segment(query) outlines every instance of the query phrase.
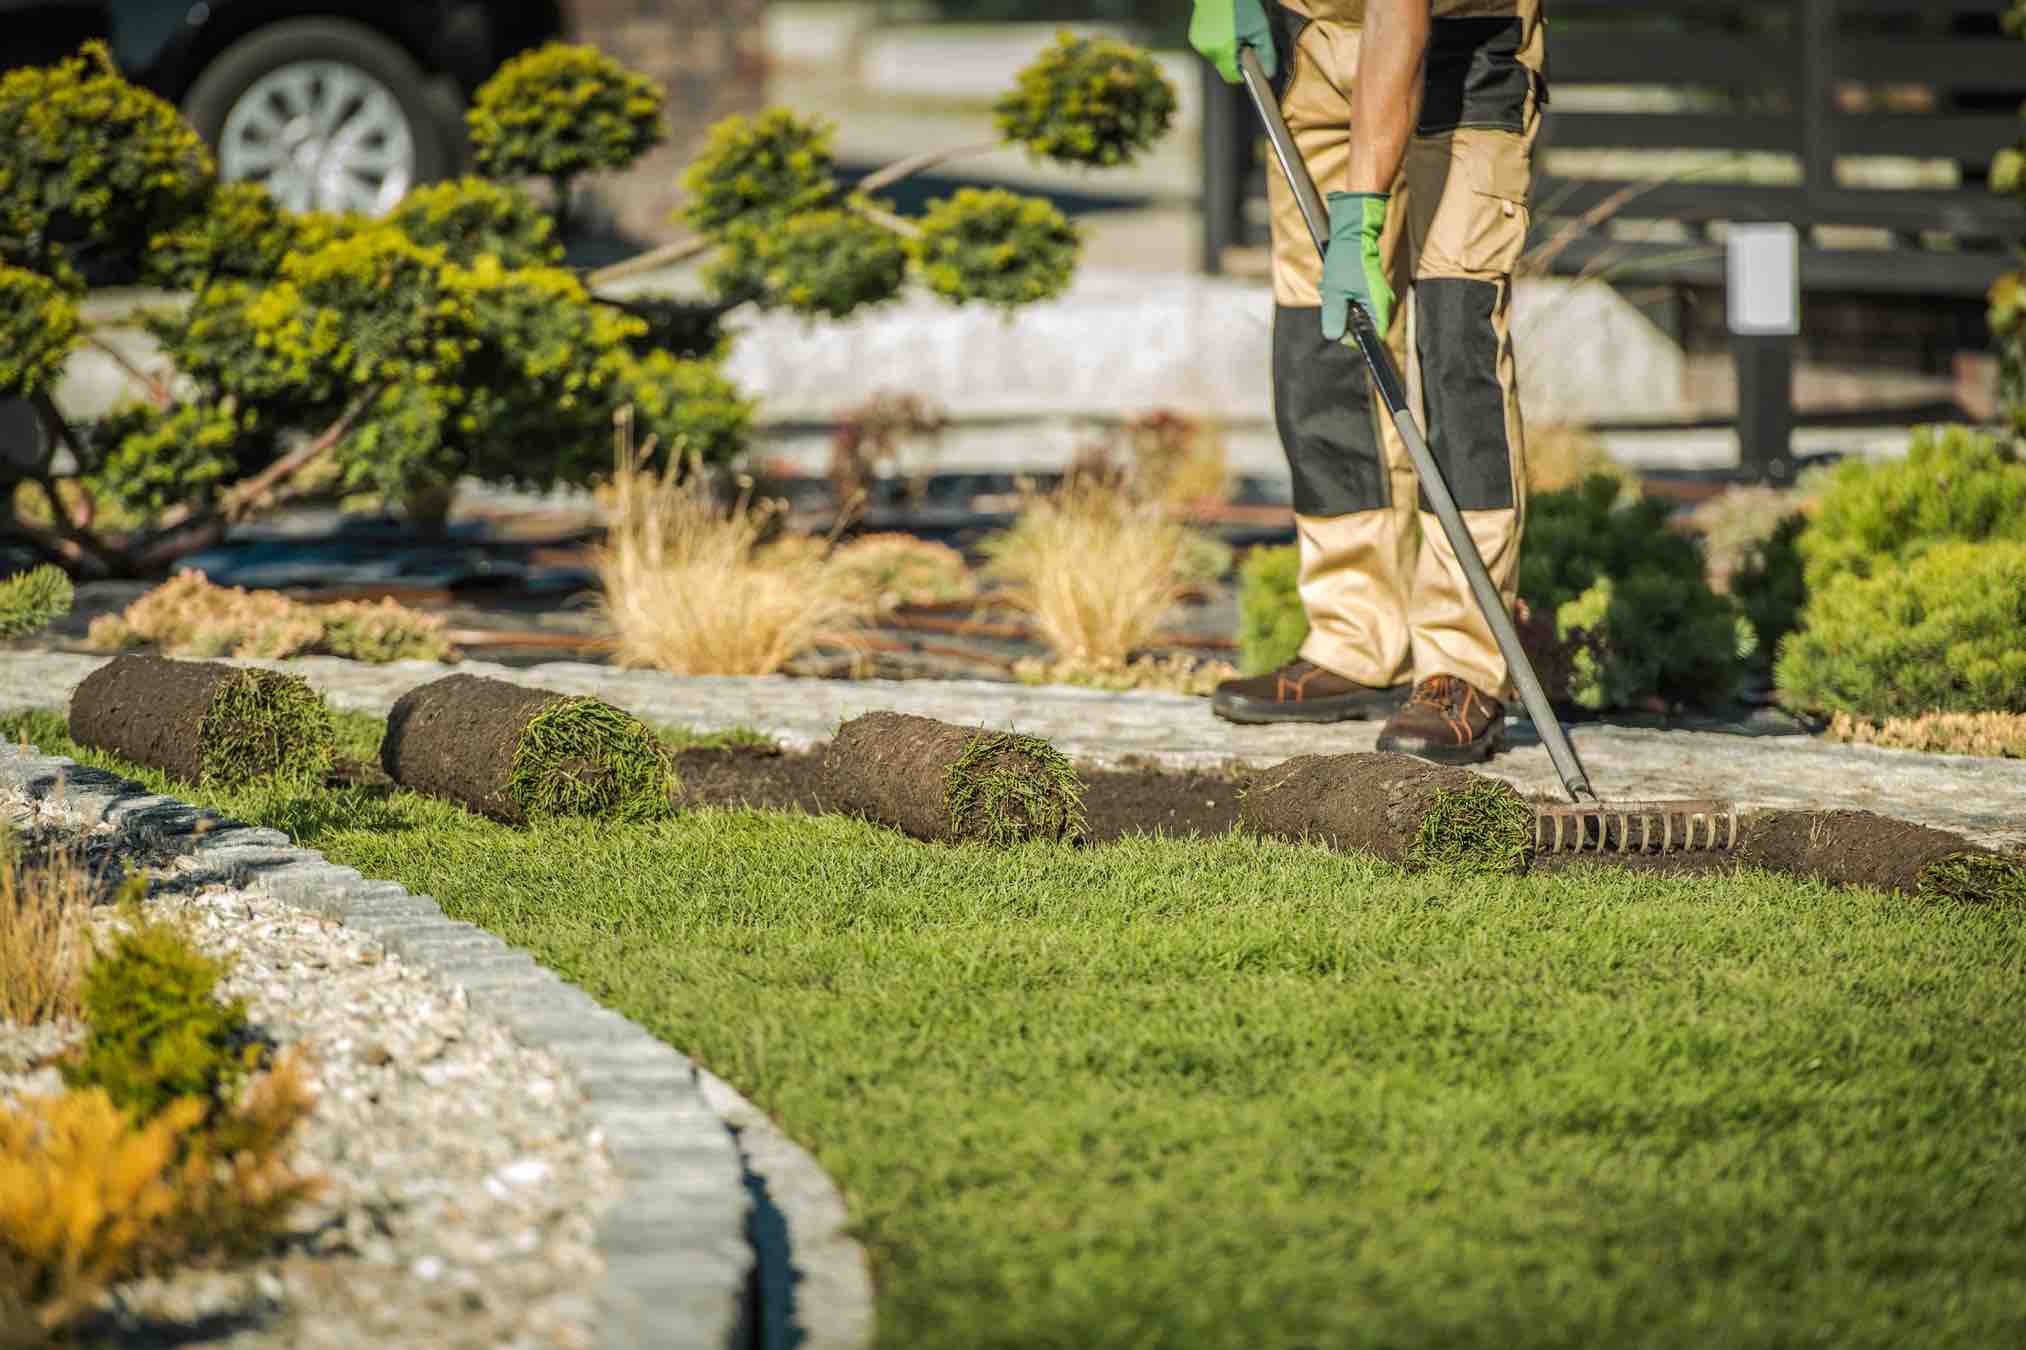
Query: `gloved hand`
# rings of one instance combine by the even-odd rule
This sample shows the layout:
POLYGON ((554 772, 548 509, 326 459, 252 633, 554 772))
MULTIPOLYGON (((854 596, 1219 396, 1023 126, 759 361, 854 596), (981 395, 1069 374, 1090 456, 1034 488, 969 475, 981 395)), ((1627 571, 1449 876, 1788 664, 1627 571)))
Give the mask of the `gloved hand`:
POLYGON ((1334 192, 1328 194, 1330 232, 1321 279, 1322 325, 1326 339, 1341 342, 1348 332, 1349 304, 1354 298, 1365 306, 1382 338, 1386 334, 1396 299, 1385 272, 1380 246, 1391 194, 1334 192))
POLYGON ((1257 52, 1264 72, 1270 78, 1277 74, 1277 51, 1261 0, 1196 0, 1189 33, 1192 46, 1217 69, 1225 81, 1235 84, 1243 82, 1239 64, 1239 50, 1249 45, 1257 52))

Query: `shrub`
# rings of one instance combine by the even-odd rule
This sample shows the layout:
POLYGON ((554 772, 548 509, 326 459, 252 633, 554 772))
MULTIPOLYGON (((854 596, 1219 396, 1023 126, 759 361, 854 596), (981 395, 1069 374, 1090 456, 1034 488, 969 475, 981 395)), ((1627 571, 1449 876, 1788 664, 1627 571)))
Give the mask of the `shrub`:
POLYGON ((1746 547, 1728 579, 1728 594, 1751 625, 1756 638, 1753 661, 1762 667, 1771 668, 1782 642, 1799 626, 1807 597, 1804 568, 1798 542, 1807 525, 1807 517, 1795 513, 1782 519, 1769 536, 1746 547))
POLYGON ((201 202, 213 176, 213 163, 201 140, 167 101, 120 78, 104 44, 93 42, 79 56, 50 67, 22 67, 0 76, 0 261, 24 267, 72 289, 84 285, 79 265, 86 253, 103 260, 136 260, 156 233, 182 219, 201 202))
POLYGON ((199 950, 181 925, 144 916, 136 909, 131 923, 87 967, 80 994, 89 1033, 76 1057, 62 1066, 63 1077, 71 1088, 97 1088, 138 1121, 151 1120, 179 1099, 198 1099, 206 1121, 229 1108, 262 1057, 262 1046, 252 1038, 244 1000, 219 1001, 215 991, 230 967, 199 950))
POLYGON ((1014 87, 994 105, 1000 134, 1027 147, 1036 156, 1073 164, 1108 166, 1128 163, 1167 132, 1176 111, 1175 93, 1150 56, 1136 48, 1109 39, 1078 37, 1065 33, 1022 71, 1014 87))
POLYGON ((697 476, 632 468, 623 454, 612 486, 608 540, 594 555, 602 587, 602 606, 616 633, 619 664, 658 668, 676 674, 771 674, 811 647, 848 639, 867 608, 820 556, 759 549, 771 522, 743 501, 727 514, 697 476))
POLYGON ((285 1231, 291 1211, 321 1191, 322 1180, 298 1173, 283 1158, 289 1139, 314 1104, 300 1054, 288 1052, 250 1084, 242 1100, 206 1125, 203 1101, 183 1098, 139 1121, 101 1088, 86 1088, 0 1107, 0 1336, 56 1332, 89 1307, 104 1287, 123 1278, 163 1272, 178 1263, 214 1256, 245 1257, 260 1253, 285 1231))
POLYGON ((507 180, 538 177, 555 184, 559 205, 568 200, 570 181, 587 172, 625 168, 664 139, 663 92, 659 86, 589 46, 551 43, 508 60, 479 88, 466 118, 475 164, 486 177, 507 180))
POLYGON ((1240 669, 1248 676, 1274 670, 1296 659, 1310 629, 1298 590, 1300 562, 1297 545, 1253 548, 1240 567, 1239 632, 1240 669))
POLYGON ((869 607, 886 612, 902 606, 942 605, 974 599, 978 593, 978 582, 960 553, 949 545, 900 533, 883 533, 860 536, 837 547, 830 562, 834 575, 869 607))
POLYGON ((98 649, 117 651, 152 642, 167 655, 199 657, 233 656, 278 659, 315 652, 375 663, 409 659, 442 661, 457 655, 444 634, 445 620, 402 607, 391 599, 310 606, 277 593, 214 585, 201 571, 182 572, 133 601, 119 618, 103 615, 92 624, 87 640, 98 649))
POLYGON ((1602 474, 1591 476, 1575 489, 1540 494, 1529 501, 1518 588, 1530 605, 1550 613, 1583 594, 1600 579, 1626 577, 1643 567, 1678 576, 1705 577, 1705 562, 1695 542, 1669 528, 1669 509, 1664 503, 1629 498, 1618 479, 1602 474))
POLYGON ((982 542, 986 575, 1005 583, 1004 600, 1030 615, 1057 659, 1102 668, 1119 668, 1152 638, 1179 593, 1178 569, 1185 547, 1184 530, 1155 505, 1138 501, 1116 488, 1098 482, 1071 480, 1053 494, 1030 498, 1011 528, 982 542))
POLYGON ((475 266, 481 257, 491 256, 506 268, 555 266, 563 260, 564 249, 553 236, 553 221, 526 196, 504 185, 479 178, 467 178, 419 187, 408 194, 389 216, 389 221, 416 244, 440 250, 450 261, 466 267, 475 266))
POLYGON ((80 322, 76 307, 55 283, 18 267, 0 265, 0 397, 31 398, 53 392, 79 336, 80 322))
POLYGON ((143 278, 160 286, 194 291, 221 280, 258 280, 273 276, 289 251, 316 247, 329 241, 330 230, 309 227, 308 218, 291 214, 279 205, 264 186, 254 182, 211 183, 203 200, 188 214, 151 237, 143 264, 143 278))
POLYGON ((1622 496, 1629 500, 1640 495, 1638 474, 1614 460, 1601 439, 1587 428, 1565 424, 1553 424, 1539 428, 1528 428, 1524 443, 1525 467, 1529 493, 1536 494, 1577 489, 1590 478, 1601 475, 1618 481, 1622 496))
MULTIPOLYGON (((2016 271, 2000 277, 1989 294, 1988 326, 1998 349, 2000 377, 1999 395, 2007 411, 2015 438, 2026 438, 2026 271, 2016 271)), ((1991 168, 1990 183, 1993 190, 2026 197, 2026 138, 2014 147, 1999 153, 1991 168)), ((2005 30, 2016 37, 2026 37, 2026 3, 2016 3, 2004 16, 2005 30)))
POLYGON ((1637 707, 1657 698, 1666 705, 1722 705, 1735 695, 1742 664, 1757 647, 1752 628, 1728 601, 1712 592, 1699 576, 1642 568, 1620 578, 1602 577, 1579 597, 1560 606, 1556 613, 1556 637, 1573 645, 1567 695, 1580 706, 1597 709, 1637 707))
POLYGON ((2026 464, 1992 437, 1961 427, 1925 427, 1915 434, 1905 459, 1880 463, 1852 461, 1839 465, 1825 488, 1809 525, 1798 540, 1810 591, 1819 591, 1840 575, 1868 576, 1892 563, 1905 563, 1951 541, 2026 540, 2026 464))
POLYGON ((964 188, 950 198, 931 202, 911 246, 929 289, 954 303, 979 302, 1008 309, 1059 296, 1070 284, 1080 246, 1080 236, 1058 209, 1043 199, 1023 197, 1003 190, 964 188))
POLYGON ((1908 562, 1876 561, 1869 576, 1846 570, 1811 592, 1802 627, 1783 647, 1775 672, 1782 699, 1801 707, 1870 718, 1914 717, 1931 712, 2026 712, 2026 541, 1956 542, 1935 543, 1908 562))
POLYGON ((860 309, 888 302, 901 292, 909 259, 902 241, 886 228, 845 210, 827 209, 802 213, 764 226, 743 225, 728 232, 724 248, 706 275, 711 285, 730 302, 753 302, 764 308, 783 308, 803 315, 843 318, 860 309))
POLYGON ((751 117, 732 116, 712 126, 703 149, 681 176, 685 200, 681 215, 692 227, 706 236, 719 237, 736 228, 764 230, 796 214, 828 206, 837 192, 831 146, 833 131, 829 123, 776 108, 751 117))
POLYGON ((44 565, 0 581, 0 638, 13 638, 33 635, 70 612, 74 598, 74 587, 68 575, 52 565, 44 565))

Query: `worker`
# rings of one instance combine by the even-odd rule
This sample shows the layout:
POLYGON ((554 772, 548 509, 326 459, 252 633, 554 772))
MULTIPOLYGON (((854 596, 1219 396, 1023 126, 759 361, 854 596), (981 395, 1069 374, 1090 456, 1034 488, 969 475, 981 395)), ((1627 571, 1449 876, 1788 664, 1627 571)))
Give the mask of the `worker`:
POLYGON ((1525 504, 1524 444, 1510 325, 1511 277, 1528 235, 1532 151, 1546 94, 1543 0, 1195 0, 1191 43, 1230 82, 1240 81, 1239 50, 1256 50, 1300 154, 1329 204, 1330 242, 1320 258, 1288 182, 1269 167, 1272 275, 1276 305, 1271 357, 1277 427, 1291 471, 1299 551, 1299 592, 1310 628, 1297 660, 1272 673, 1220 685, 1212 707, 1233 722, 1317 722, 1386 717, 1378 747, 1448 763, 1480 762, 1502 747, 1509 669, 1434 516, 1426 511, 1406 449, 1376 400, 1359 352, 1346 342, 1348 305, 1363 305, 1405 369, 1410 296, 1430 447, 1508 608, 1514 599, 1525 504))

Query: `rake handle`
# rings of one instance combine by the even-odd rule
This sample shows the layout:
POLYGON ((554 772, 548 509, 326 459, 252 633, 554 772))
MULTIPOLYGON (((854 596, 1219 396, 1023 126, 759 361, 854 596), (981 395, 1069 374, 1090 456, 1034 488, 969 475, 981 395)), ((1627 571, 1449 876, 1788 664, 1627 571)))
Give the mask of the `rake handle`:
MULTIPOLYGON (((1354 300, 1349 309, 1349 331, 1370 369, 1374 383, 1409 454, 1425 496, 1463 570, 1471 592, 1507 662, 1522 699, 1571 803, 1590 804, 1597 801, 1588 776, 1554 713, 1497 589, 1411 410, 1403 376, 1364 306, 1354 300)), ((1329 240, 1328 213, 1315 184, 1295 146, 1255 51, 1245 46, 1238 54, 1246 88, 1264 125, 1280 168, 1293 191, 1318 253, 1325 251, 1329 240)))

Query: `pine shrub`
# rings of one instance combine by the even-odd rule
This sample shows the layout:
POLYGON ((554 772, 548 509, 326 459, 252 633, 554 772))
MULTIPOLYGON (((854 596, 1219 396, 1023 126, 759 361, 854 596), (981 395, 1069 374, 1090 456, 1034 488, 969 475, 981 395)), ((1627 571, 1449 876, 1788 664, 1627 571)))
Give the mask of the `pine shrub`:
POLYGON ((475 164, 486 177, 503 180, 540 177, 551 180, 566 198, 570 181, 584 173, 625 168, 665 138, 662 88, 590 46, 551 43, 508 60, 478 89, 466 118, 475 164))
POLYGON ((2014 451, 1990 436, 1965 427, 1945 426, 1919 429, 1904 459, 1885 462, 1850 461, 1837 466, 1799 543, 1809 589, 1817 593, 1845 573, 1862 578, 1914 560, 1927 551, 1953 541, 2007 540, 2026 543, 2026 466, 2014 451))
POLYGON ((1905 718, 1929 713, 2026 712, 2026 540, 1954 541, 1923 549, 1908 563, 1881 559, 1870 564, 1870 576, 1843 570, 1811 593, 1803 626, 1783 647, 1775 672, 1782 699, 1799 707, 1867 718, 1905 718))
POLYGON ((1297 545, 1253 548, 1240 566, 1239 629, 1240 668, 1248 675, 1275 670, 1296 658, 1310 628, 1298 591, 1300 561, 1297 545))
POLYGON ((1129 163, 1167 132, 1177 109, 1174 91, 1152 58, 1141 49, 1113 40, 1064 34, 1020 73, 1015 86, 994 106, 999 128, 1006 140, 1022 143, 1036 156, 1065 163, 1105 167, 1129 163))
POLYGON ((1768 537, 1744 546, 1728 584, 1728 594, 1754 629, 1754 663, 1770 669, 1786 637, 1799 627, 1807 598, 1804 568, 1798 542, 1807 525, 1807 517, 1795 513, 1782 519, 1768 537))
POLYGON ((702 150, 681 175, 685 197, 682 218, 701 234, 720 239, 735 228, 766 229, 802 212, 830 205, 837 192, 830 123, 777 108, 749 117, 733 115, 711 127, 702 150))
POLYGON ((931 202, 911 246, 928 288, 954 304, 977 302, 1009 309, 1059 296, 1070 285, 1081 244, 1076 228, 1048 201, 996 189, 963 188, 947 199, 931 202))
POLYGON ((903 243, 891 230, 844 209, 826 209, 802 213, 764 226, 743 225, 726 232, 725 245, 707 273, 711 285, 727 299, 817 317, 841 318, 897 297, 906 279, 908 256, 903 243))
POLYGON ((418 187, 403 198, 388 220, 416 244, 440 250, 449 261, 465 267, 475 266, 481 257, 490 256, 507 268, 556 266, 562 262, 565 250, 554 237, 553 220, 528 197, 504 184, 470 177, 418 187))
POLYGON ((34 635, 70 612, 74 598, 74 587, 68 575, 54 565, 43 565, 0 581, 0 638, 14 638, 34 635))
POLYGON ((77 341, 81 323, 75 305, 57 284, 26 270, 0 263, 0 397, 31 398, 52 392, 77 341))
POLYGON ((1596 710, 1636 707, 1657 699, 1667 706, 1720 706, 1735 695, 1743 663, 1757 647, 1752 627, 1724 597, 1716 595, 1699 576, 1641 567, 1620 578, 1602 577, 1580 596, 1557 608, 1556 636, 1572 646, 1567 694, 1577 705, 1596 710))
POLYGON ((98 1088, 137 1121, 152 1120, 177 1100, 194 1099, 202 1104, 204 1121, 230 1107, 262 1056, 262 1045, 253 1038, 244 1000, 220 1001, 216 989, 228 970, 227 963, 202 953, 182 926, 133 912, 132 921, 87 967, 80 993, 89 1033, 77 1057, 62 1066, 63 1078, 72 1088, 98 1088))

